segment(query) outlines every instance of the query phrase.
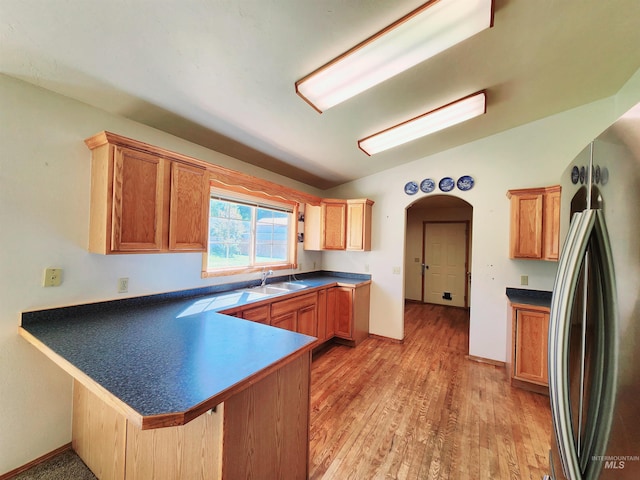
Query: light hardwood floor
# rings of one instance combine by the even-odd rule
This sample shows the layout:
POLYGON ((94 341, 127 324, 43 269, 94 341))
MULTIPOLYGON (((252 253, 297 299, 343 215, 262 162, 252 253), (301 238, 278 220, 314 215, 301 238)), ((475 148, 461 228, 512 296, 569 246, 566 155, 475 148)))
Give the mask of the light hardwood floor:
POLYGON ((502 368, 468 360, 468 313, 462 309, 412 303, 405 306, 405 342, 400 344, 374 338, 367 339, 356 348, 336 345, 316 356, 312 366, 310 451, 310 479, 407 479, 483 479, 541 479, 547 471, 551 422, 548 397, 511 387, 502 368))

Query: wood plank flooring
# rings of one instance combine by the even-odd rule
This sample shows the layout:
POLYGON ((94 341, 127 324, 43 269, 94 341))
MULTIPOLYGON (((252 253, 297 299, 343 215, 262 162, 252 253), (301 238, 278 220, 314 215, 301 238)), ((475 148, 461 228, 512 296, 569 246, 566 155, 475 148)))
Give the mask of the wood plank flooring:
POLYGON ((503 368, 468 360, 468 313, 463 309, 411 303, 405 307, 405 340, 402 345, 375 338, 368 338, 356 348, 335 345, 315 357, 312 367, 310 448, 310 479, 407 479, 531 479, 540 480, 547 471, 551 421, 548 397, 511 387, 503 368))

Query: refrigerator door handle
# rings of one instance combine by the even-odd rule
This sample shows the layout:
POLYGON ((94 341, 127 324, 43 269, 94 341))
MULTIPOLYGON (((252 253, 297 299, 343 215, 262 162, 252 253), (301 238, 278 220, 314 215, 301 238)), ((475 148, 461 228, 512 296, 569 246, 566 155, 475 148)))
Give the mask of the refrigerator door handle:
POLYGON ((579 279, 579 273, 596 219, 596 210, 586 210, 574 214, 559 262, 550 311, 548 362, 549 386, 554 433, 565 477, 572 479, 581 479, 581 475, 577 447, 574 441, 570 407, 568 370, 569 350, 570 318, 579 279))

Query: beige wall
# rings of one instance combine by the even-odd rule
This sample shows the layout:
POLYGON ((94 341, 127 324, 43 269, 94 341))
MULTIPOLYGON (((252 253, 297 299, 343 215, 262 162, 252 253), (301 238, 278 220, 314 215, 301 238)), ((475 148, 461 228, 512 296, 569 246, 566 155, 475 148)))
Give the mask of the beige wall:
MULTIPOLYGON (((230 278, 201 279, 201 254, 118 255, 107 256, 88 253, 90 174, 90 153, 82 140, 102 130, 107 130, 270 180, 314 194, 321 193, 310 187, 190 143, 159 131, 113 115, 0 74, 0 223, 2 230, 0 237, 0 383, 0 474, 18 467, 70 441, 71 379, 17 335, 21 311, 179 290, 226 282, 230 278), (42 288, 43 270, 48 267, 63 267, 63 284, 56 288, 42 288), (118 277, 129 277, 129 293, 119 296, 116 286, 118 277)), ((299 260, 306 270, 321 263, 321 253, 304 251, 299 247, 299 260)), ((235 279, 251 279, 250 275, 235 279)))

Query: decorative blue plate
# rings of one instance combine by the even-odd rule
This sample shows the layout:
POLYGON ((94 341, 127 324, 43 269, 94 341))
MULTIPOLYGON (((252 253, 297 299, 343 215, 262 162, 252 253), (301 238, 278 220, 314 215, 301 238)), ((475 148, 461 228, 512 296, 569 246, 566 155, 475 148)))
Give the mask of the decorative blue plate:
POLYGON ((595 168, 594 177, 595 183, 598 184, 600 183, 601 177, 601 169, 599 165, 598 164, 595 168))
POLYGON ((421 181, 420 186, 420 190, 425 193, 429 193, 435 190, 436 185, 434 180, 430 178, 428 178, 421 181))
POLYGON ((474 184, 474 179, 470 176, 466 175, 461 177, 457 180, 457 187, 458 189, 463 191, 467 191, 473 188, 474 184))
POLYGON ((579 176, 580 182, 582 185, 585 181, 586 177, 586 169, 583 165, 580 169, 579 176))
POLYGON ((417 193, 419 188, 417 183, 414 181, 410 181, 412 182, 408 182, 404 187, 404 190, 407 195, 413 195, 417 193))
POLYGON ((571 180, 574 185, 578 183, 579 179, 579 168, 576 166, 574 166, 571 171, 571 180))
POLYGON ((455 181, 450 177, 446 177, 442 179, 441 179, 439 183, 439 189, 444 192, 448 192, 454 189, 455 187, 455 181))

